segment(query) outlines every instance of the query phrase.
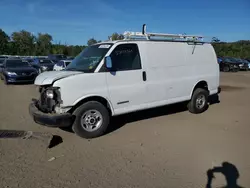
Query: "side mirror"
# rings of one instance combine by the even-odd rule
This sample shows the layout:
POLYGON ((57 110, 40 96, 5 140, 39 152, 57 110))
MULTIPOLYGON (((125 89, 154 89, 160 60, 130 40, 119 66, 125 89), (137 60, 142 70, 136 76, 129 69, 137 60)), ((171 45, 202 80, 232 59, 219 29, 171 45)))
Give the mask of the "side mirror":
POLYGON ((112 60, 110 56, 106 56, 108 57, 105 57, 105 65, 107 69, 111 70, 112 68, 112 60))

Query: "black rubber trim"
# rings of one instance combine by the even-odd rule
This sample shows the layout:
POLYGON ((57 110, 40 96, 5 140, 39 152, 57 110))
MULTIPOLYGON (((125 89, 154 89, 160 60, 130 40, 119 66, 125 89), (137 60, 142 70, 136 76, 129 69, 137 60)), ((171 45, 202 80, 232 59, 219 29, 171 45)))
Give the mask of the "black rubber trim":
POLYGON ((36 106, 34 102, 32 102, 29 106, 29 112, 32 117, 36 123, 37 123, 44 126, 51 127, 67 127, 71 126, 73 122, 73 118, 72 114, 68 113, 60 114, 54 114, 44 113, 39 110, 36 106))
POLYGON ((122 104, 129 103, 129 101, 122 101, 117 103, 118 105, 122 104))
POLYGON ((218 94, 221 93, 221 87, 218 87, 218 94))

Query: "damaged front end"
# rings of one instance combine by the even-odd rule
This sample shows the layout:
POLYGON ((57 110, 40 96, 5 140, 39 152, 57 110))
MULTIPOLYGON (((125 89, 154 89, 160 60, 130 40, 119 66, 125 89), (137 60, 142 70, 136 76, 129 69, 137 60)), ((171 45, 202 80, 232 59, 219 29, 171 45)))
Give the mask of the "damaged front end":
POLYGON ((60 92, 60 88, 58 87, 44 86, 40 86, 39 89, 40 94, 40 98, 39 100, 33 99, 33 101, 36 101, 36 105, 42 112, 47 113, 55 113, 56 111, 55 112, 56 107, 60 107, 60 104, 62 104, 61 96, 60 92))
POLYGON ((60 105, 61 105, 63 101, 61 99, 60 88, 58 87, 46 86, 40 86, 39 89, 40 97, 37 101, 37 99, 32 99, 32 102, 29 107, 29 111, 35 122, 39 124, 51 127, 67 127, 73 124, 73 118, 72 114, 66 112, 64 113, 60 113, 58 109, 60 109, 60 105))

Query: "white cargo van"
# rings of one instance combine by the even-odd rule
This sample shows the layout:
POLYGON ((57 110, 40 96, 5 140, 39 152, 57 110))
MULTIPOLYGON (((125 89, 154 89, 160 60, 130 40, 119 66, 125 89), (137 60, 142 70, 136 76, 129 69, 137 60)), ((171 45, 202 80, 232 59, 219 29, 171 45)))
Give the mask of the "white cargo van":
POLYGON ((127 32, 125 40, 104 42, 90 46, 83 50, 64 71, 54 72, 44 72, 37 77, 35 81, 35 85, 39 86, 40 95, 40 99, 34 99, 28 108, 35 122, 39 124, 51 127, 72 127, 73 131, 78 135, 85 138, 93 138, 103 135, 107 129, 111 117, 127 113, 185 101, 188 101, 188 110, 192 113, 202 113, 208 108, 208 96, 219 93, 219 67, 214 49, 211 44, 197 40, 200 37, 190 36, 148 33, 144 31, 140 33, 127 32), (144 35, 145 38, 136 39, 144 35), (157 40, 151 39, 156 36, 157 40))

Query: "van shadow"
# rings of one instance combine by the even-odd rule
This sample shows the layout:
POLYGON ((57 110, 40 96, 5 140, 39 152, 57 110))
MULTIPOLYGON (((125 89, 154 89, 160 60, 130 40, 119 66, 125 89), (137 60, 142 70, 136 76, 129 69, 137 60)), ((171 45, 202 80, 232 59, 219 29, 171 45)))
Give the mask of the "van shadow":
MULTIPOLYGON (((113 117, 111 120, 111 122, 108 130, 107 133, 108 134, 117 130, 121 128, 128 123, 135 122, 139 121, 163 116, 168 115, 174 114, 182 112, 187 111, 187 106, 188 102, 181 102, 183 103, 178 103, 150 109, 131 113, 123 115, 113 117)), ((220 103, 219 97, 217 93, 216 95, 209 96, 209 104, 212 105, 219 103, 220 103)))
POLYGON ((207 172, 207 181, 206 188, 212 188, 212 182, 215 177, 214 174, 216 173, 220 173, 224 175, 227 185, 220 188, 244 188, 240 186, 239 186, 237 182, 240 176, 239 172, 236 166, 228 162, 223 162, 221 166, 217 166, 212 169, 209 169, 207 172))

